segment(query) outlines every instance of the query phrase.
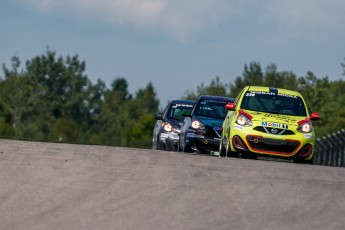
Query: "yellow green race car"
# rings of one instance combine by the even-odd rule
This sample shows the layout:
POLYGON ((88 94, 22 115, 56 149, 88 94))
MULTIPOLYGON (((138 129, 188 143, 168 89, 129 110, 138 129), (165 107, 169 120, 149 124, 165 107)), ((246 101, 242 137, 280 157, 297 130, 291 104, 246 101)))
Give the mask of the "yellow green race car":
POLYGON ((258 156, 275 157, 293 160, 295 162, 299 162, 312 163, 315 140, 315 135, 311 120, 319 120, 319 114, 315 113, 309 113, 305 102, 300 93, 294 91, 270 87, 246 86, 238 95, 233 103, 231 102, 226 105, 228 112, 222 126, 222 133, 219 150, 219 156, 238 156, 256 158, 258 156))

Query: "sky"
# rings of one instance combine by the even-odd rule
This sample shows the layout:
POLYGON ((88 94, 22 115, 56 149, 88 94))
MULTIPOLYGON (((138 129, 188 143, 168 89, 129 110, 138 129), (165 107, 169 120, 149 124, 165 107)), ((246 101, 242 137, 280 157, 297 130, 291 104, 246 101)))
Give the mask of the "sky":
POLYGON ((23 69, 26 61, 36 56, 46 54, 47 47, 61 57, 78 55, 80 60, 86 62, 86 75, 94 83, 100 78, 110 88, 111 82, 120 77, 127 79, 129 92, 134 95, 140 89, 144 89, 148 83, 152 83, 162 107, 170 100, 179 99, 202 84, 206 86, 217 77, 225 84, 233 83, 237 76, 242 76, 244 66, 257 61, 264 70, 269 64, 275 64, 279 71, 291 71, 300 76, 306 76, 307 71, 312 71, 319 79, 326 76, 331 80, 345 79, 343 75, 344 69, 340 64, 345 62, 345 0, 339 0, 217 0, 0 0, 0 63, 10 67, 11 56, 18 56, 22 62, 23 69))

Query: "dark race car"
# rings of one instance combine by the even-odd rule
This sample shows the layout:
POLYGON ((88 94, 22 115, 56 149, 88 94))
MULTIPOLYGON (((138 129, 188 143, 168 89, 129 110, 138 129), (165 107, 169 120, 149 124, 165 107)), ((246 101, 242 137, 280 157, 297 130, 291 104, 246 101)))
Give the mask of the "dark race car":
POLYGON ((233 102, 234 98, 225 97, 217 96, 210 96, 204 95, 199 97, 197 101, 190 114, 185 115, 185 118, 181 128, 178 151, 188 152, 205 153, 212 154, 218 151, 221 137, 222 129, 222 125, 227 113, 225 106, 228 102, 233 102))
POLYGON ((183 113, 189 113, 193 107, 196 101, 188 100, 172 100, 166 107, 162 113, 158 113, 155 115, 156 123, 153 132, 153 139, 152 141, 153 149, 161 150, 176 151, 179 139, 179 136, 181 125, 184 119, 183 113))

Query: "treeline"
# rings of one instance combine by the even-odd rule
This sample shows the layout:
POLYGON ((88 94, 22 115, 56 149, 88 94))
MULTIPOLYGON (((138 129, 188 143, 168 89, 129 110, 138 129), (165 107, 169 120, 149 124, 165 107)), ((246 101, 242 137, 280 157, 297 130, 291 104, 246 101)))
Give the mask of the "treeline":
POLYGON ((158 109, 159 103, 152 83, 148 83, 146 87, 137 91, 133 97, 128 91, 128 82, 123 78, 118 78, 113 81, 109 90, 103 81, 99 80, 94 85, 84 74, 86 66, 85 62, 80 61, 78 56, 57 57, 55 52, 49 50, 43 55, 35 57, 25 63, 25 68, 20 69, 20 61, 18 57, 13 57, 11 69, 3 65, 4 76, 0 79, 0 137, 17 139, 88 144, 96 144, 120 146, 143 147, 151 146, 152 134, 152 128, 155 122, 153 118, 154 114, 158 109))
MULTIPOLYGON (((3 64, 3 75, 0 79, 0 138, 11 138, 16 139, 74 143, 150 148, 152 140, 152 131, 155 123, 154 114, 164 105, 160 105, 152 83, 148 83, 146 87, 137 91, 133 96, 128 90, 128 84, 125 78, 115 78, 108 89, 100 79, 94 85, 85 74, 86 63, 79 60, 79 56, 58 57, 54 51, 47 50, 45 54, 33 58, 25 62, 25 67, 21 67, 21 63, 18 57, 11 58, 11 68, 3 64)), ((305 98, 311 110, 318 112, 321 116, 321 120, 314 124, 318 136, 326 135, 345 127, 345 82, 341 80, 331 82, 327 77, 319 78, 309 71, 306 76, 297 77, 293 72, 279 72, 274 64, 270 65, 263 71, 259 63, 253 62, 244 67, 243 76, 237 77, 233 83, 222 83, 217 76, 207 86, 203 84, 196 86, 196 90, 187 91, 181 98, 194 99, 203 94, 235 97, 244 85, 261 85, 291 89, 301 92, 305 98)))

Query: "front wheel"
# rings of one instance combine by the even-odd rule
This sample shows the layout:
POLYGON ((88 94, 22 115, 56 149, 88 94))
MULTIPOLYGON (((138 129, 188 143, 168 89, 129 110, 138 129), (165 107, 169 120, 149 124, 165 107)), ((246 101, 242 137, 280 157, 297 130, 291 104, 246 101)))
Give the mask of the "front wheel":
POLYGON ((219 148, 219 157, 221 157, 225 156, 225 150, 223 144, 223 138, 221 138, 219 148))
POLYGON ((231 149, 230 139, 228 139, 228 140, 225 151, 226 157, 238 157, 238 153, 236 152, 232 152, 231 149))
POLYGON ((308 160, 297 159, 299 158, 295 159, 293 159, 293 163, 304 164, 311 164, 312 166, 313 162, 313 158, 312 158, 308 160))
POLYGON ((186 141, 185 137, 181 139, 180 138, 179 145, 182 152, 190 152, 190 150, 189 146, 186 141))

